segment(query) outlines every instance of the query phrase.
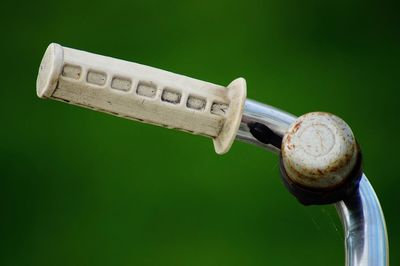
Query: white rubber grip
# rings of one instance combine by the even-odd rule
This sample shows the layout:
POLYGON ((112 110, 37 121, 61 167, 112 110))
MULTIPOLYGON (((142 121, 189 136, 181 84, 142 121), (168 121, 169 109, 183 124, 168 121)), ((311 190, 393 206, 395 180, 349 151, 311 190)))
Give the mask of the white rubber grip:
POLYGON ((222 154, 228 151, 234 140, 239 127, 246 97, 246 81, 242 78, 238 78, 226 87, 221 86, 139 64, 64 47, 53 43, 48 46, 41 63, 37 81, 37 95, 42 98, 51 98, 119 116, 165 127, 177 129, 213 138, 216 153, 222 154))

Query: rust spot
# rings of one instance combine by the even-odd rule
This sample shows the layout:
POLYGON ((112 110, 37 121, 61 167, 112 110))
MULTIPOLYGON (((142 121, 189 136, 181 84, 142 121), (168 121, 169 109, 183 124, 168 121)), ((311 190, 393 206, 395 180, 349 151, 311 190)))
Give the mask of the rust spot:
POLYGON ((291 150, 295 148, 295 145, 293 144, 288 144, 288 146, 287 146, 289 150, 291 150))
POLYGON ((299 129, 302 123, 302 121, 300 121, 296 123, 293 128, 293 133, 296 133, 299 129))

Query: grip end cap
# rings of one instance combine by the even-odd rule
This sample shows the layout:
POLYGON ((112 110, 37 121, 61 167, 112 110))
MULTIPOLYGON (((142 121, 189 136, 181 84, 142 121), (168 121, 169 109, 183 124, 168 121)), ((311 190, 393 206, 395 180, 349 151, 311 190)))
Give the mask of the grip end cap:
POLYGON ((47 48, 42 59, 40 66, 37 80, 36 85, 37 90, 36 90, 38 97, 42 98, 46 98, 50 97, 53 93, 56 87, 59 75, 61 74, 63 61, 63 50, 61 46, 55 43, 51 43, 47 48))

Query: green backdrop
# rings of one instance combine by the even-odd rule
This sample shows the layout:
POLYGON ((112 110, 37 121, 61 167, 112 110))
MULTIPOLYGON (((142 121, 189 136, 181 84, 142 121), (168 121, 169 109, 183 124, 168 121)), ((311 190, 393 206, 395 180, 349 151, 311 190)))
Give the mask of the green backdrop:
POLYGON ((392 265, 400 265, 399 174, 397 170, 400 145, 399 140, 400 29, 398 1, 297 1, 293 0, 255 1, 106 1, 64 1, 8 1, 1 4, 1 54, 2 61, 0 153, 0 265, 194 265, 344 265, 344 253, 342 228, 333 207, 303 207, 288 193, 280 182, 277 157, 258 148, 237 142, 227 155, 219 156, 214 153, 211 140, 197 136, 134 122, 53 101, 37 99, 35 85, 38 67, 45 49, 50 42, 150 65, 223 85, 240 76, 247 79, 249 97, 278 107, 298 115, 311 111, 327 111, 339 115, 351 125, 364 152, 364 168, 379 196, 386 216, 390 241, 392 265))

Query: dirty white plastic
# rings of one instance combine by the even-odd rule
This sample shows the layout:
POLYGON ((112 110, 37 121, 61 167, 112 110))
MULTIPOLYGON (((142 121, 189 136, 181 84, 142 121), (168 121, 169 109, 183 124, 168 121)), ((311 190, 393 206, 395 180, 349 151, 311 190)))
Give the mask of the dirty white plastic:
POLYGON ((196 134, 204 135, 213 138, 214 146, 217 153, 222 154, 228 151, 234 140, 239 127, 246 97, 246 81, 242 78, 236 79, 226 87, 221 86, 139 64, 99 55, 65 47, 53 43, 48 46, 41 63, 37 81, 37 93, 39 97, 59 100, 123 117, 170 128, 174 128, 196 134))
POLYGON ((328 113, 318 112, 312 112, 304 115, 298 118, 290 127, 284 136, 281 149, 283 162, 288 177, 297 183, 310 188, 330 188, 340 184, 345 180, 353 169, 357 161, 358 147, 354 136, 349 126, 343 120, 336 116, 328 113))

